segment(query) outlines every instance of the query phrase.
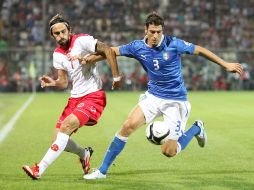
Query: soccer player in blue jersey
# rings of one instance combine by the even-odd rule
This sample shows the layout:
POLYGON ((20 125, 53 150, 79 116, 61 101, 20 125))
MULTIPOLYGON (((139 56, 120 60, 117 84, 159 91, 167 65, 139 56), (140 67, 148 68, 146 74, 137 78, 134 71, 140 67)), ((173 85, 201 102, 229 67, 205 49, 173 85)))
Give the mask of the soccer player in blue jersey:
MULTIPOLYGON (((228 63, 223 60, 210 51, 202 47, 171 36, 163 34, 164 21, 157 13, 153 12, 147 16, 145 27, 146 37, 142 40, 134 40, 128 44, 113 48, 117 56, 125 56, 137 59, 141 64, 147 73, 149 78, 148 89, 140 101, 130 113, 127 119, 120 130, 116 134, 112 142, 107 151, 101 166, 96 170, 90 174, 84 175, 84 179, 99 179, 106 178, 106 174, 110 166, 117 156, 123 149, 130 135, 144 124, 149 123, 159 116, 163 116, 163 123, 169 127, 170 132, 168 141, 161 145, 161 150, 164 155, 168 157, 172 157, 176 155, 181 151, 185 149, 194 136, 196 138, 200 147, 205 147, 207 139, 202 120, 198 120, 185 132, 185 128, 190 112, 191 105, 187 100, 187 92, 182 75, 181 54, 189 54, 200 55, 219 65, 229 72, 235 72, 242 76, 243 72, 240 63, 228 63)), ((104 59, 98 54, 87 58, 81 58, 84 64, 104 59)))

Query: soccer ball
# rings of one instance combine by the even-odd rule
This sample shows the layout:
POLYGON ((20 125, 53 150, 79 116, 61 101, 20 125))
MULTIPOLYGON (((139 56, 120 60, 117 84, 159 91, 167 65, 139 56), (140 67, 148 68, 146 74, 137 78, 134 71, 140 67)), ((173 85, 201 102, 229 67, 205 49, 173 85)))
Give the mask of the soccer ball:
POLYGON ((169 139, 167 138, 170 133, 168 126, 167 126, 161 121, 156 121, 154 122, 149 124, 146 129, 146 136, 148 140, 152 143, 156 145, 160 145, 164 143, 169 139))

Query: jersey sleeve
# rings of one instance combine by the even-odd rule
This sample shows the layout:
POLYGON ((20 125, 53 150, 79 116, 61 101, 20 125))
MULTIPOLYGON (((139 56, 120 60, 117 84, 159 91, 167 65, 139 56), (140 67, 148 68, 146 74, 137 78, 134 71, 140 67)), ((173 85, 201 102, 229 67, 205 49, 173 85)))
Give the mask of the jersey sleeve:
POLYGON ((123 56, 125 56, 133 58, 135 57, 135 41, 131 42, 128 44, 120 46, 119 51, 120 51, 120 55, 123 56))
POLYGON ((63 64, 63 61, 61 61, 62 57, 61 59, 61 54, 59 53, 54 53, 53 56, 53 66, 55 69, 59 69, 66 70, 63 64))
POLYGON ((195 49, 195 45, 191 43, 185 41, 181 39, 175 39, 175 44, 177 48, 177 51, 181 54, 194 54, 195 49))
POLYGON ((83 49, 90 53, 94 53, 95 51, 96 45, 98 40, 96 38, 95 40, 93 36, 85 35, 87 36, 82 36, 77 39, 79 44, 81 47, 83 49))

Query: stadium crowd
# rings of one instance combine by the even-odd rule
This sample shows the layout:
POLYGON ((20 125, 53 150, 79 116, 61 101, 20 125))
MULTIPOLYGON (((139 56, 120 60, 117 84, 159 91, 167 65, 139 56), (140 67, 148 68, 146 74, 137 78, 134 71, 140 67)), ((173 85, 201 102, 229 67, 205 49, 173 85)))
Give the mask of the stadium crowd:
MULTIPOLYGON (((31 55, 36 50, 41 51, 43 48, 50 52, 55 45, 43 24, 58 11, 73 21, 73 31, 77 33, 88 33, 103 41, 113 46, 121 45, 137 38, 143 38, 144 34, 143 23, 147 13, 155 10, 165 18, 165 30, 169 34, 179 37, 195 44, 199 44, 214 51, 219 51, 226 60, 235 60, 244 63, 245 75, 240 82, 236 82, 236 75, 228 74, 217 68, 209 66, 202 58, 184 59, 184 75, 187 86, 190 90, 217 90, 254 89, 254 35, 253 31, 254 27, 254 0, 239 1, 237 0, 210 0, 206 1, 196 0, 185 0, 181 1, 173 0, 159 0, 157 1, 147 0, 64 0, 46 1, 45 11, 46 19, 43 21, 43 1, 39 0, 5 0, 0 3, 1 8, 0 27, 0 91, 27 91, 31 90, 31 73, 29 69, 31 66, 31 62, 40 62, 40 55, 35 59, 31 55)), ((123 70, 126 80, 124 89, 129 90, 143 89, 146 84, 147 78, 143 73, 141 68, 134 63, 131 69, 127 71, 123 70)), ((102 73, 105 90, 110 87, 111 79, 109 69, 102 67, 102 73)), ((50 57, 46 64, 46 70, 51 72, 50 65, 50 57)), ((37 65, 37 75, 44 72, 37 65)))

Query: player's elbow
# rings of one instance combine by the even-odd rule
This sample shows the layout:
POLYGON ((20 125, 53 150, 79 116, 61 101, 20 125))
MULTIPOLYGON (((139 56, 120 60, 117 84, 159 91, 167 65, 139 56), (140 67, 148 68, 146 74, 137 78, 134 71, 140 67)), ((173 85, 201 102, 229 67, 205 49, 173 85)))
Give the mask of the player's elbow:
POLYGON ((68 86, 68 79, 60 79, 62 80, 57 80, 57 84, 56 82, 57 85, 55 86, 59 89, 66 89, 68 86))
POLYGON ((194 54, 196 55, 200 55, 203 51, 204 48, 198 45, 195 46, 194 54))
POLYGON ((68 87, 69 81, 67 80, 63 83, 63 87, 64 89, 68 87))
POLYGON ((58 89, 66 89, 68 86, 68 82, 66 83, 62 83, 57 86, 58 89))

